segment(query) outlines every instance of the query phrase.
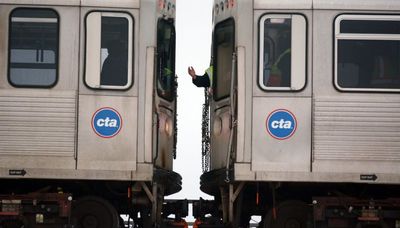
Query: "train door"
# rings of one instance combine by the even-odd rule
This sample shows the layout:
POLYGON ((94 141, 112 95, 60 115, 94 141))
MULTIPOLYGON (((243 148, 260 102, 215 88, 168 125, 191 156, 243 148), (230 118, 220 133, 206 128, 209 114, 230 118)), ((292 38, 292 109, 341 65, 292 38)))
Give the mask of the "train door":
POLYGON ((82 65, 82 77, 80 83, 78 133, 78 169, 103 170, 136 170, 138 100, 136 74, 134 53, 136 52, 134 37, 137 33, 134 20, 138 18, 138 10, 129 9, 108 11, 103 9, 95 9, 88 7, 82 7, 81 14, 82 22, 81 39, 82 65))
POLYGON ((311 86, 306 84, 307 72, 307 23, 306 16, 302 14, 286 13, 275 14, 264 13, 260 15, 258 27, 258 41, 259 45, 258 58, 258 79, 253 96, 252 169, 256 171, 275 171, 279 172, 296 171, 303 172, 310 171, 311 151, 311 86))
POLYGON ((155 104, 155 113, 158 127, 154 128, 154 135, 153 139, 155 153, 153 158, 156 166, 169 170, 172 170, 172 162, 176 154, 176 86, 175 69, 175 39, 176 41, 174 19, 159 19, 157 23, 157 42, 156 65, 156 76, 155 85, 156 89, 155 104))
POLYGON ((213 37, 213 66, 212 91, 212 101, 210 105, 211 133, 211 151, 215 151, 215 153, 211 153, 211 170, 225 168, 227 164, 227 157, 233 142, 232 141, 233 133, 231 123, 231 118, 234 111, 234 105, 232 101, 234 95, 233 88, 235 69, 234 57, 235 43, 235 22, 233 18, 229 18, 215 25, 213 37))
POLYGON ((52 169, 75 169, 76 126, 78 65, 78 44, 79 30, 76 26, 79 22, 79 8, 75 6, 65 7, 57 6, 39 7, 35 5, 20 7, 10 4, 0 4, 0 91, 0 166, 12 169, 22 169, 22 172, 10 173, 10 175, 25 175, 24 170, 37 168, 52 169))

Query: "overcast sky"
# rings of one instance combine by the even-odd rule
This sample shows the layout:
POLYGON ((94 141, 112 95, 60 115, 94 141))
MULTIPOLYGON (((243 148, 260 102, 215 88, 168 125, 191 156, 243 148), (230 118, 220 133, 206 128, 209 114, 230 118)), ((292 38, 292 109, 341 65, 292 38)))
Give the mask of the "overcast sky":
POLYGON ((211 39, 212 23, 212 0, 176 0, 176 32, 177 38, 176 43, 176 72, 178 76, 178 133, 177 158, 174 162, 174 171, 180 174, 183 179, 183 189, 178 193, 168 198, 178 198, 197 199, 200 197, 211 198, 200 191, 199 186, 200 176, 202 172, 201 145, 201 128, 202 106, 204 102, 204 90, 193 85, 187 71, 187 66, 193 66, 197 74, 202 75, 207 68, 210 62, 211 39))

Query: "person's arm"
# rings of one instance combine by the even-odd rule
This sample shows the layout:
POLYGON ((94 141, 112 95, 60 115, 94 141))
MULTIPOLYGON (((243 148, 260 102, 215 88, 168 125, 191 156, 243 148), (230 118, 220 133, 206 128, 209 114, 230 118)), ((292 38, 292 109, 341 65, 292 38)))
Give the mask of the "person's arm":
POLYGON ((207 73, 206 73, 202 76, 197 76, 193 79, 192 80, 193 84, 197 86, 198 87, 208 87, 210 86, 210 82, 209 77, 207 73))
POLYGON ((209 87, 210 85, 210 80, 208 74, 206 73, 202 76, 200 76, 196 75, 195 70, 194 71, 193 67, 189 67, 188 70, 189 75, 193 78, 192 79, 193 84, 197 86, 198 87, 209 87))

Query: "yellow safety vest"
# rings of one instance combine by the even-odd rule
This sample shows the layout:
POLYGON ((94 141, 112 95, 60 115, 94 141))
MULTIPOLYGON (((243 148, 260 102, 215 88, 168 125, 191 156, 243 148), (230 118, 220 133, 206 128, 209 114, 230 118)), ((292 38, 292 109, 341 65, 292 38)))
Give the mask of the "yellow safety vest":
POLYGON ((280 75, 281 73, 280 69, 279 69, 278 65, 282 59, 285 55, 290 53, 291 51, 291 50, 289 47, 288 49, 284 51, 284 52, 280 54, 278 58, 275 62, 271 67, 271 74, 280 75))
POLYGON ((283 57, 291 52, 291 49, 289 48, 284 51, 284 52, 280 54, 278 58, 272 66, 271 66, 269 78, 267 82, 267 86, 281 86, 282 77, 282 73, 278 66, 283 57))

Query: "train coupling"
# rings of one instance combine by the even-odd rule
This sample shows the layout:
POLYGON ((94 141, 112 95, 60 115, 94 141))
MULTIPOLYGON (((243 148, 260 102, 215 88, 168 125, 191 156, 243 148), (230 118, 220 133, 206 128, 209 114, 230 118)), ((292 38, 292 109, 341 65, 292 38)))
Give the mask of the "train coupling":
POLYGON ((188 216, 188 200, 184 199, 186 200, 165 200, 163 206, 163 218, 165 218, 165 219, 171 216, 171 215, 175 215, 175 220, 178 221, 182 219, 183 218, 188 216))

